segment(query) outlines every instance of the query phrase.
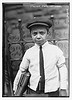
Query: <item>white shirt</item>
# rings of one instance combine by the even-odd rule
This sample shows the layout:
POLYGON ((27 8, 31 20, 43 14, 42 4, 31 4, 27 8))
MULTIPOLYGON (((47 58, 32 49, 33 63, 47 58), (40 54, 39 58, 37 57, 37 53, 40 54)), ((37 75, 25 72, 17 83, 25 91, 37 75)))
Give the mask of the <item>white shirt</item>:
MULTIPOLYGON (((60 89, 67 89, 67 69, 64 63, 65 63, 65 56, 64 58, 63 53, 57 46, 49 44, 47 41, 43 46, 42 44, 42 48, 44 60, 44 64, 45 78, 45 92, 49 92, 56 91, 60 86, 60 89), (60 77, 59 79, 59 75, 60 73, 60 77)), ((29 68, 29 70, 31 74, 30 80, 30 84, 29 87, 34 90, 36 91, 40 77, 40 73, 39 62, 39 47, 36 43, 34 46, 27 50, 20 65, 20 67, 15 79, 14 83, 14 87, 13 90, 16 90, 18 82, 19 82, 19 79, 22 72, 26 70, 25 69, 29 68)))

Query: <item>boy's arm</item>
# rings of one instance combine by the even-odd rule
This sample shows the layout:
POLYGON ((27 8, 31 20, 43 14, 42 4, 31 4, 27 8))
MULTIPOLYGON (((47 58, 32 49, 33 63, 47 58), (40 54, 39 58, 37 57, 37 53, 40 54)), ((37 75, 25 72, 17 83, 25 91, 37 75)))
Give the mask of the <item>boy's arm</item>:
POLYGON ((67 92, 68 84, 68 72, 67 68, 65 64, 65 58, 63 53, 61 49, 59 48, 57 48, 57 56, 58 60, 57 65, 59 70, 59 74, 60 84, 60 96, 67 96, 67 92))
POLYGON ((29 65, 29 61, 27 55, 28 57, 27 51, 24 56, 20 65, 19 70, 16 76, 14 81, 13 88, 14 94, 16 92, 18 83, 22 73, 23 73, 28 69, 29 65))
POLYGON ((67 96, 67 89, 68 81, 68 77, 67 74, 68 76, 67 69, 67 68, 65 64, 62 64, 60 68, 59 67, 60 79, 60 96, 67 96))

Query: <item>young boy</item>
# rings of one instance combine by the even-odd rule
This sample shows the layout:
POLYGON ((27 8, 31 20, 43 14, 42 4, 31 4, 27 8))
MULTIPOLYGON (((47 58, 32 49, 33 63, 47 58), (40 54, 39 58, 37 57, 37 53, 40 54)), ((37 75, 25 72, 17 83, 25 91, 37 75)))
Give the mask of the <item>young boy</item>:
POLYGON ((67 96, 67 91, 66 93, 67 85, 67 69, 65 65, 65 57, 63 56, 63 52, 56 46, 48 43, 47 38, 49 34, 48 35, 49 29, 50 27, 51 29, 52 23, 50 20, 45 21, 40 19, 41 20, 36 20, 30 23, 28 23, 27 27, 30 31, 32 38, 35 43, 35 45, 27 50, 25 54, 24 55, 22 62, 21 62, 19 70, 17 74, 14 82, 14 87, 13 89, 16 93, 17 85, 18 83, 22 72, 24 72, 27 68, 31 74, 30 81, 30 83, 28 87, 27 94, 30 96, 46 96, 50 97, 54 96, 52 97, 61 96, 67 96))

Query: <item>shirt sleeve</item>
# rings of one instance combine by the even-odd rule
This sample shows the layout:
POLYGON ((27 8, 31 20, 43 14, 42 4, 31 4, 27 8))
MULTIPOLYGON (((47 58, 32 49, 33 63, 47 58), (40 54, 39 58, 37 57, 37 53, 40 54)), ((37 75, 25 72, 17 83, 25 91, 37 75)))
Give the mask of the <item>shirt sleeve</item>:
POLYGON ((68 77, 67 66, 66 68, 65 64, 63 64, 62 67, 59 68, 60 76, 60 89, 66 89, 67 91, 68 85, 68 77))
POLYGON ((57 48, 57 66, 60 67, 61 67, 61 65, 65 63, 65 58, 61 49, 59 48, 57 48))
POLYGON ((29 58, 29 52, 27 50, 26 53, 25 53, 21 63, 20 65, 20 69, 22 72, 26 70, 29 66, 30 61, 29 58))
POLYGON ((29 64, 28 53, 26 52, 23 58, 21 63, 17 74, 15 78, 13 86, 13 89, 16 93, 17 86, 21 75, 29 66, 29 64))

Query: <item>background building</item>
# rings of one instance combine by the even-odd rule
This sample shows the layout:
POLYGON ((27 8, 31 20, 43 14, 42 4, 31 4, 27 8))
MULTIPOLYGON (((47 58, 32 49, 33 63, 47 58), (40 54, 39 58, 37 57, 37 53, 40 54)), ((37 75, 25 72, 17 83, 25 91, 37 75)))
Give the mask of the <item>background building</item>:
MULTIPOLYGON (((69 54, 70 48, 70 39, 69 22, 69 11, 70 13, 69 5, 70 7, 69 3, 3 3, 3 34, 3 68, 3 96, 13 96, 13 92, 12 90, 13 86, 13 82, 17 72, 19 68, 20 63, 24 54, 27 49, 34 45, 34 43, 32 39, 31 38, 29 31, 25 26, 28 21, 34 18, 39 17, 43 18, 44 16, 46 19, 50 18, 52 20, 53 24, 52 28, 50 30, 50 34, 48 38, 48 41, 51 43, 60 47, 64 53, 64 54, 66 61, 66 65, 68 69, 68 76, 69 74, 69 68, 70 52, 69 54)), ((68 81, 68 97, 69 95, 69 80, 68 81)), ((69 79, 69 75, 68 78, 69 79)))

